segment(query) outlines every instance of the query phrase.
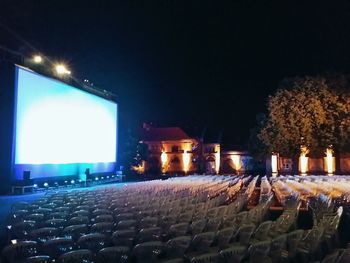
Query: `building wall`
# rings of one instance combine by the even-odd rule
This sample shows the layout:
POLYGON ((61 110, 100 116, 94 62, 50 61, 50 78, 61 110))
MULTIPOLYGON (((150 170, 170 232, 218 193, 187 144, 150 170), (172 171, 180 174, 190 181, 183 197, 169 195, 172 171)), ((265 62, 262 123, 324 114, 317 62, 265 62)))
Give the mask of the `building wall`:
POLYGON ((226 152, 222 152, 221 159, 221 173, 226 174, 240 174, 248 172, 253 170, 254 169, 253 164, 253 157, 249 156, 247 152, 237 151, 230 151, 226 152))
POLYGON ((308 170, 310 174, 314 173, 315 174, 321 173, 325 171, 325 167, 324 160, 323 158, 309 158, 308 166, 308 170))
POLYGON ((209 143, 207 144, 203 144, 202 149, 202 154, 204 161, 204 165, 205 173, 208 174, 215 174, 219 173, 220 169, 221 155, 221 151, 220 144, 216 143, 209 143))
MULTIPOLYGON (((327 159, 324 157, 318 158, 308 157, 307 168, 307 174, 327 174, 327 159)), ((335 160, 334 156, 332 162, 334 166, 336 171, 335 173, 344 174, 350 174, 350 154, 342 154, 340 157, 339 162, 336 162, 336 158, 335 160), (339 167, 336 166, 339 165, 339 167)), ((292 159, 287 157, 283 157, 279 156, 278 159, 278 166, 279 174, 292 174, 294 164, 292 159)), ((271 173, 271 157, 266 158, 266 169, 267 173, 271 173)), ((300 161, 299 163, 299 169, 300 167, 300 161)))
POLYGON ((148 159, 145 165, 145 172, 154 172, 158 169, 163 173, 192 173, 197 171, 197 164, 193 160, 195 155, 192 151, 193 147, 197 142, 194 140, 181 140, 179 141, 174 141, 152 142, 147 142, 148 145, 149 155, 148 159))
POLYGON ((344 154, 340 156, 340 162, 339 160, 340 168, 339 170, 342 172, 340 173, 346 174, 350 174, 350 154, 344 154))
POLYGON ((149 157, 145 164, 145 171, 151 173, 158 172, 175 174, 173 173, 187 174, 201 171, 207 174, 241 174, 253 171, 254 169, 254 159, 247 152, 239 151, 231 151, 221 152, 220 144, 216 143, 202 144, 196 140, 181 140, 178 141, 147 142, 149 153, 149 157), (187 159, 188 165, 187 169, 185 169, 185 159, 187 159))

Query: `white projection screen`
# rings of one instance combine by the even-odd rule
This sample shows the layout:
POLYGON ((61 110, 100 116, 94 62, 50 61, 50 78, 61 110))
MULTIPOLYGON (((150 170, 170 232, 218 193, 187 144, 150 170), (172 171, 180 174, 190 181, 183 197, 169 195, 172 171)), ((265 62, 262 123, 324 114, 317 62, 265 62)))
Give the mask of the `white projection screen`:
POLYGON ((17 66, 16 71, 15 131, 14 138, 14 166, 16 179, 22 179, 22 171, 31 171, 31 178, 77 175, 83 172, 88 168, 94 173, 110 172, 114 170, 117 157, 117 104, 111 101, 76 88, 57 80, 46 77, 17 66))

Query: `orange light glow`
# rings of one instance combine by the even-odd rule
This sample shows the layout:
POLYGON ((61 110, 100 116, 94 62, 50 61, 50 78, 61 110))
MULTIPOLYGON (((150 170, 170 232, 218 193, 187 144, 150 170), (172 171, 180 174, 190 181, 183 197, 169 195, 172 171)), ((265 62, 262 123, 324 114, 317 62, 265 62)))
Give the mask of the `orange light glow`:
POLYGON ((220 168, 220 153, 218 150, 215 154, 215 166, 216 174, 219 174, 220 168))
POLYGON ((237 172, 241 169, 241 160, 239 155, 235 154, 231 156, 232 162, 233 160, 234 168, 237 172))
POLYGON ((190 159, 190 153, 189 153, 186 151, 184 151, 183 156, 183 164, 184 172, 187 173, 189 169, 190 159))
POLYGON ((162 171, 164 174, 166 171, 166 166, 168 158, 167 153, 164 151, 162 151, 161 155, 162 171))
POLYGON ((271 159, 271 166, 272 176, 275 177, 277 176, 278 172, 278 158, 277 154, 272 154, 271 159))
POLYGON ((308 171, 308 157, 306 157, 309 151, 306 146, 302 146, 300 155, 299 160, 300 165, 299 166, 301 175, 306 175, 308 171))
POLYGON ((333 150, 331 148, 327 148, 326 151, 326 162, 327 174, 329 175, 333 175, 333 173, 335 169, 334 170, 334 165, 333 150))
POLYGON ((133 166, 130 168, 139 174, 143 174, 145 171, 145 161, 141 161, 143 162, 139 165, 137 166, 133 166))

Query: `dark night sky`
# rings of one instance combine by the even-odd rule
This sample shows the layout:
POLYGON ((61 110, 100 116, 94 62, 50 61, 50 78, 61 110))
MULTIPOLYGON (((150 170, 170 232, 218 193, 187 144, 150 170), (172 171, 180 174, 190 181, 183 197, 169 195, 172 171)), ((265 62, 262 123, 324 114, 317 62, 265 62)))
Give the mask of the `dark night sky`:
MULTIPOLYGON (((27 41, 45 54, 55 59, 62 59, 68 63, 76 76, 90 79, 98 86, 117 93, 120 106, 121 129, 140 126, 143 121, 166 125, 187 127, 187 131, 200 132, 206 126, 209 133, 217 135, 222 131, 222 140, 227 145, 242 144, 248 136, 249 130, 255 123, 255 115, 265 110, 267 97, 275 91, 281 79, 297 75, 313 74, 328 71, 350 72, 350 3, 346 1, 255 1, 249 0, 233 1, 183 1, 177 0, 147 1, 66 0, 0 0, 0 22, 11 28, 27 41)), ((22 44, 0 28, 0 44, 16 50, 22 44)))

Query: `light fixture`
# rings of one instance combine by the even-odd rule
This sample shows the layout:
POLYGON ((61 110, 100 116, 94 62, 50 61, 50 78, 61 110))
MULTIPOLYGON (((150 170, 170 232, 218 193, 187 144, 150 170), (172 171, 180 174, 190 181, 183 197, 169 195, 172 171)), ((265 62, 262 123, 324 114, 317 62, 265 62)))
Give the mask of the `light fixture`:
POLYGON ((272 176, 275 177, 278 175, 278 154, 274 153, 272 153, 271 158, 271 168, 272 176))
POLYGON ((44 187, 48 187, 48 183, 46 181, 43 185, 44 187))
POLYGON ((183 161, 183 169, 185 173, 186 175, 188 171, 189 171, 190 159, 190 153, 189 153, 186 151, 185 150, 182 157, 183 161))
POLYGON ((58 64, 55 66, 55 70, 58 75, 70 75, 71 73, 64 64, 58 64))
POLYGON ((40 55, 34 55, 32 59, 33 62, 37 64, 38 64, 42 63, 43 59, 40 55))
POLYGON ((308 169, 308 159, 307 154, 309 153, 309 149, 306 146, 302 145, 301 147, 301 151, 299 159, 299 170, 302 176, 303 175, 307 175, 308 169))
POLYGON ((331 146, 326 149, 326 154, 325 161, 327 173, 329 175, 333 175, 334 170, 335 166, 335 163, 333 155, 333 150, 331 146))

